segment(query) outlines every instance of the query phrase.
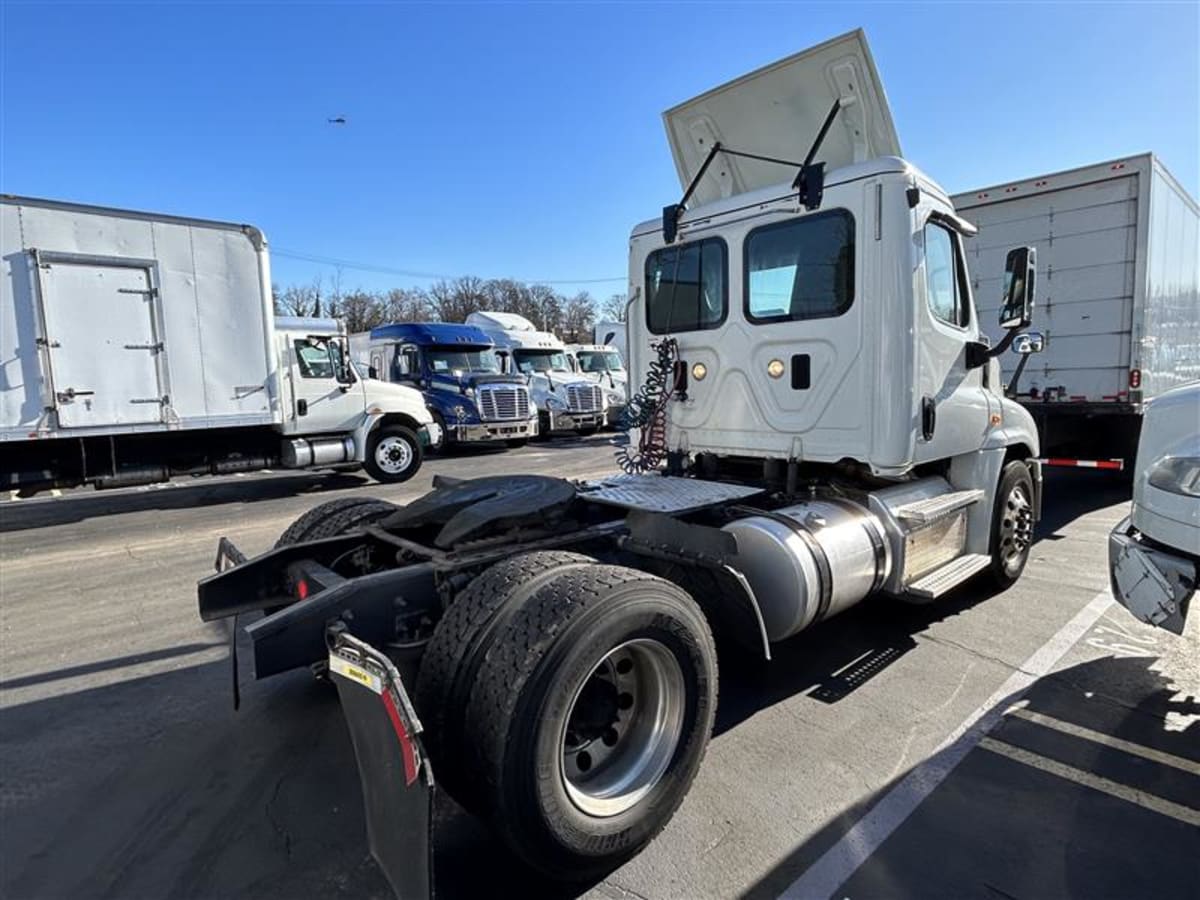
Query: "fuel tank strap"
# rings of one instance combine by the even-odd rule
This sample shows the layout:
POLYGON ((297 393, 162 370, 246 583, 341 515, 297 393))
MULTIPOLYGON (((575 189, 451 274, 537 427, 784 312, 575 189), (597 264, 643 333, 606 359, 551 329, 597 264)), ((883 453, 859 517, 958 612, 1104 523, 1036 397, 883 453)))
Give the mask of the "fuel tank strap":
POLYGON ((878 590, 884 582, 888 573, 888 554, 884 536, 878 527, 877 520, 862 506, 852 501, 839 498, 825 498, 825 501, 859 517, 863 519, 863 527, 866 532, 871 543, 875 561, 875 576, 870 589, 872 593, 878 590))

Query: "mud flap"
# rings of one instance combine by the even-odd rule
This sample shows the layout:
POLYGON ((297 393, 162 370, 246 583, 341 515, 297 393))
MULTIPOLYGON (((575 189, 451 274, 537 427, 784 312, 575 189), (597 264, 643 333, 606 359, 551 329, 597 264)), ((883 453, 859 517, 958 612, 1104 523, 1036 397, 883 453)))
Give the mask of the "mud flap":
POLYGON ((432 771, 419 736, 421 727, 396 668, 382 652, 345 633, 330 635, 329 672, 335 682, 353 743, 361 782, 370 850, 399 900, 422 900, 433 896, 432 863, 432 814, 434 787, 432 771))

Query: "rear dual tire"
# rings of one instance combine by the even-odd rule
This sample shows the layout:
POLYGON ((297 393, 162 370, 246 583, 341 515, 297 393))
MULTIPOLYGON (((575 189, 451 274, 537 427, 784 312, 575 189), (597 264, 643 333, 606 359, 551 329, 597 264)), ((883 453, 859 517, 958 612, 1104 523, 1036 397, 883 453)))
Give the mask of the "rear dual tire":
MULTIPOLYGON (((580 880, 603 874, 638 852, 664 827, 682 801, 700 765, 712 726, 716 702, 716 654, 707 622, 693 599, 672 583, 633 569, 595 564, 575 558, 556 567, 544 559, 524 563, 540 570, 527 590, 520 575, 504 607, 502 628, 493 621, 491 641, 477 640, 462 656, 474 662, 460 674, 458 693, 419 688, 418 710, 438 729, 437 747, 451 752, 444 763, 431 752, 443 783, 471 809, 485 812, 516 853, 534 867, 557 879, 580 880), (441 695, 445 714, 463 723, 458 738, 432 706, 441 695)), ((467 590, 482 596, 516 575, 521 558, 485 571, 467 590)))

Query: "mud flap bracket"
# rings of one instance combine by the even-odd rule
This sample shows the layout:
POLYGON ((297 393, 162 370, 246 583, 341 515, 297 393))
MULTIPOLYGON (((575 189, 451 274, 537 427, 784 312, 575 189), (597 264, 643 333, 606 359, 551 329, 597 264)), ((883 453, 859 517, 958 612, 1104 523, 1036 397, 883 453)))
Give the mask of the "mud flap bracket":
POLYGON ((397 670, 385 654, 334 625, 327 632, 329 644, 329 673, 336 686, 352 740, 359 771, 370 850, 399 900, 433 897, 432 840, 434 777, 420 737, 421 726, 397 670))

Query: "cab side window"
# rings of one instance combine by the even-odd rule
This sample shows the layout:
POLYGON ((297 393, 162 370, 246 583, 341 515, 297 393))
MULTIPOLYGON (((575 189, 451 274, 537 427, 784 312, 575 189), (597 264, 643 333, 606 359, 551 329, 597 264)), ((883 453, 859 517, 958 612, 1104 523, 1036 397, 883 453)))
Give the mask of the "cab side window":
POLYGON ((411 347, 396 346, 392 364, 393 380, 412 378, 418 374, 418 363, 416 350, 411 347))
POLYGON ((326 379, 333 378, 335 373, 328 346, 323 343, 314 344, 302 339, 294 342, 298 366, 302 378, 326 379))
POLYGON ((964 270, 953 234, 941 225, 931 222, 924 229, 925 277, 927 303, 931 312, 937 319, 956 327, 966 327, 970 320, 969 301, 964 270))

